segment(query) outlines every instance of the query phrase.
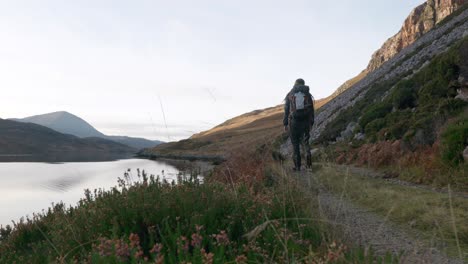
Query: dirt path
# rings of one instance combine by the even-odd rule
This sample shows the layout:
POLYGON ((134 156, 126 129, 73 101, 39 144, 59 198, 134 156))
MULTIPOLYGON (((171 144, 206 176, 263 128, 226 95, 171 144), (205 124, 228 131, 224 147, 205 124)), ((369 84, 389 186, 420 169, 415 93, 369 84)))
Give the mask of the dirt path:
POLYGON ((372 248, 377 255, 384 255, 388 252, 398 255, 402 254, 400 261, 402 263, 435 263, 439 264, 450 263, 464 263, 460 260, 451 259, 435 248, 429 248, 422 243, 418 238, 418 233, 410 233, 389 222, 386 218, 378 215, 364 208, 342 199, 343 198, 331 193, 322 186, 313 173, 307 172, 303 172, 298 175, 303 187, 311 191, 318 192, 318 199, 322 216, 338 229, 342 231, 343 238, 352 243, 367 248, 372 248))
MULTIPOLYGON (((399 178, 390 178, 383 173, 371 169, 353 166, 351 165, 344 165, 334 164, 333 167, 343 172, 347 170, 352 174, 356 174, 367 177, 372 178, 376 178, 384 180, 391 183, 407 187, 415 188, 416 189, 420 189, 433 192, 448 194, 448 188, 437 188, 426 185, 418 184, 413 183, 398 179, 399 178)), ((451 190, 451 196, 468 199, 468 193, 464 192, 458 192, 451 190)), ((327 166, 331 166, 328 163, 327 166)))

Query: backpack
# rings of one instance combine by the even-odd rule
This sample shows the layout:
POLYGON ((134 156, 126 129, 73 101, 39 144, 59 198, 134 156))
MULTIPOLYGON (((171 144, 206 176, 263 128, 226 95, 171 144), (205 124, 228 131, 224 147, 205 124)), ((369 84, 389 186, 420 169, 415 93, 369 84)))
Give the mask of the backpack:
POLYGON ((291 93, 289 97, 290 107, 290 112, 291 118, 295 119, 296 120, 304 120, 310 117, 310 114, 314 112, 313 100, 310 94, 306 92, 302 91, 296 91, 292 93, 291 93))

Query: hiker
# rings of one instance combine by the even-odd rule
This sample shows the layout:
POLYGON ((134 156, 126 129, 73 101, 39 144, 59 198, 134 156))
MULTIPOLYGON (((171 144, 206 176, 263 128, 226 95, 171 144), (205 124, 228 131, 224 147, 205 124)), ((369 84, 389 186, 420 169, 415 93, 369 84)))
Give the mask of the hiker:
POLYGON ((300 147, 301 143, 304 144, 306 155, 307 167, 310 168, 312 164, 310 147, 309 143, 310 135, 310 130, 314 122, 314 104, 313 97, 310 93, 309 88, 305 83, 303 79, 297 79, 291 91, 286 95, 284 109, 285 113, 283 122, 285 129, 289 134, 293 148, 294 171, 300 171, 301 167, 301 158, 300 147))

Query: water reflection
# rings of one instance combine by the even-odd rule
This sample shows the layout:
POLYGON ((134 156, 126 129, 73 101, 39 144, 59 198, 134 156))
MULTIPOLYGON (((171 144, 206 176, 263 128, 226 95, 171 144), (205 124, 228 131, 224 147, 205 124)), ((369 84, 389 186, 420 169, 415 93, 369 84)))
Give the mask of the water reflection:
POLYGON ((101 188, 107 190, 117 185, 117 179, 130 169, 130 173, 134 180, 138 179, 136 169, 144 170, 150 175, 159 176, 169 181, 176 180, 179 172, 175 167, 163 162, 140 159, 129 159, 110 162, 52 163, 0 163, 0 225, 11 224, 11 220, 17 221, 19 218, 47 208, 54 202, 56 203, 62 201, 69 205, 75 205, 84 195, 84 189, 92 190, 101 188))
POLYGON ((55 179, 51 180, 40 185, 44 188, 52 191, 63 192, 65 192, 71 189, 85 180, 85 178, 77 177, 63 177, 65 178, 55 179))

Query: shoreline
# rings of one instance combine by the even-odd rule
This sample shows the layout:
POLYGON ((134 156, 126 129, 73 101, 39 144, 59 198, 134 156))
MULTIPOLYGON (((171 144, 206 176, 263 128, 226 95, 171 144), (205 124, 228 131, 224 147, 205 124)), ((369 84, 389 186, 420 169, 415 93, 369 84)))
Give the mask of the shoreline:
POLYGON ((196 161, 211 162, 215 165, 218 165, 226 161, 226 158, 222 156, 214 155, 201 155, 179 154, 158 154, 154 153, 150 154, 141 153, 137 153, 134 157, 141 158, 145 158, 153 160, 178 160, 195 162, 196 161))

